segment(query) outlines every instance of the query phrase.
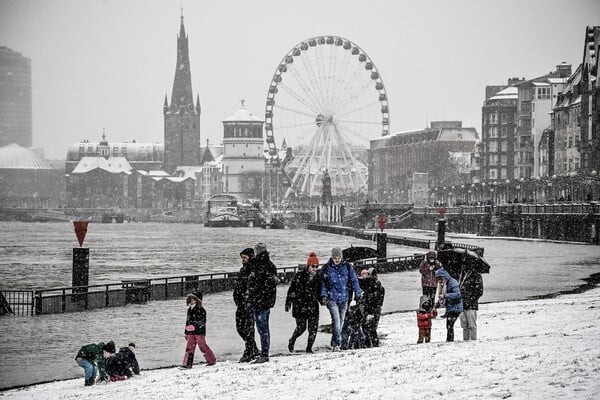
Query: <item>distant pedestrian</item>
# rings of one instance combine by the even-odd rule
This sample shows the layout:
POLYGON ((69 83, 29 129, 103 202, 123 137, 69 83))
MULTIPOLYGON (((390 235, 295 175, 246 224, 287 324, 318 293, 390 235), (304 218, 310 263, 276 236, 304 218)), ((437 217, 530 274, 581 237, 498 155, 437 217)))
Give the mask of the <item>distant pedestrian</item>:
POLYGON ((435 271, 435 275, 440 285, 438 303, 436 304, 436 308, 445 307, 445 313, 442 317, 446 318, 447 337, 445 341, 450 342, 454 341, 454 325, 461 312, 463 311, 460 288, 458 282, 453 278, 449 274, 444 268, 435 271))
POLYGON ((460 320, 463 331, 463 340, 477 340, 477 315, 479 298, 483 295, 483 282, 482 275, 478 272, 474 270, 462 271, 459 281, 463 305, 463 311, 460 315, 460 320))
POLYGON ((339 351, 342 343, 341 332, 345 317, 348 305, 348 285, 351 284, 357 300, 361 298, 362 294, 354 268, 351 264, 343 260, 342 251, 339 247, 334 247, 331 253, 331 257, 328 262, 324 265, 321 271, 322 284, 321 285, 321 304, 327 307, 330 313, 332 322, 332 330, 331 347, 333 351, 339 351))
POLYGON ((308 327, 308 335, 306 353, 313 353, 312 347, 315 341, 317 335, 319 320, 319 303, 321 287, 321 277, 318 273, 319 261, 316 252, 311 252, 306 263, 306 267, 301 269, 294 275, 287 293, 285 308, 286 313, 292 308, 292 315, 296 321, 296 327, 288 343, 288 348, 290 352, 294 352, 294 346, 297 339, 308 327))
POLYGON ((93 386, 96 382, 96 377, 99 373, 99 380, 104 382, 107 378, 105 370, 105 363, 103 351, 105 349, 111 350, 110 343, 112 343, 112 350, 114 353, 114 344, 112 341, 108 343, 100 342, 96 344, 88 344, 81 347, 78 352, 75 358, 76 363, 84 370, 84 386, 93 386))
POLYGON ((375 268, 371 268, 362 270, 359 282, 363 294, 362 299, 362 304, 364 308, 364 318, 362 328, 365 338, 365 347, 379 347, 379 339, 377 331, 385 296, 385 289, 379 280, 375 268))
POLYGON ((187 342, 185 354, 181 368, 188 369, 192 368, 193 364, 196 344, 204 356, 208 366, 216 364, 216 357, 206 342, 206 329, 207 315, 205 310, 202 305, 202 291, 187 295, 186 302, 188 308, 187 312, 186 325, 184 333, 187 342))
POLYGON ((123 357, 126 362, 127 366, 126 365, 125 376, 129 377, 140 374, 140 370, 138 362, 135 353, 136 346, 134 342, 130 342, 127 346, 119 349, 119 353, 123 354, 123 357))
POLYGON ((248 296, 248 279, 252 269, 252 265, 255 261, 254 248, 247 248, 240 252, 240 257, 242 262, 242 266, 239 271, 233 292, 233 297, 236 308, 235 316, 236 322, 236 329, 240 337, 243 339, 245 346, 243 354, 238 362, 249 362, 256 358, 260 355, 255 339, 254 319, 250 307, 248 296))
POLYGON ((432 319, 437 316, 437 311, 434 307, 429 297, 423 294, 420 298, 419 310, 418 308, 417 313, 417 325, 419 329, 419 334, 417 343, 426 343, 430 342, 431 338, 432 319))
POLYGON ((435 277, 435 271, 443 267, 437 258, 437 252, 432 250, 427 252, 424 260, 419 264, 419 269, 421 277, 422 294, 428 296, 432 305, 435 303, 435 296, 438 283, 435 277))
POLYGON ((270 309, 274 306, 276 301, 277 269, 270 259, 265 243, 257 243, 254 248, 256 260, 253 264, 248 280, 248 298, 250 310, 252 311, 257 330, 260 336, 261 342, 261 347, 260 356, 252 361, 254 363, 263 363, 269 361, 270 338, 269 319, 270 315, 270 309))

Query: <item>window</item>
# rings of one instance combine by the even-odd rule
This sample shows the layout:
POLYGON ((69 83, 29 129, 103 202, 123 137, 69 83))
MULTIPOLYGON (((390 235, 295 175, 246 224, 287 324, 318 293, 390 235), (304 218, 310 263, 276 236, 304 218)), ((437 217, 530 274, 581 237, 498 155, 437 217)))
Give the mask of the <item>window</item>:
POLYGON ((497 170, 495 169, 490 169, 488 172, 488 178, 491 179, 497 179, 497 170))
POLYGON ((489 123, 492 124, 496 124, 497 122, 498 115, 495 111, 494 113, 490 113, 488 117, 489 119, 489 123))
POLYGON ((489 154, 489 165, 498 165, 498 155, 496 154, 489 154))
MULTIPOLYGON (((500 163, 502 166, 506 166, 507 164, 507 155, 501 155, 500 158, 500 163)), ((502 177, 505 178, 505 177, 506 176, 502 177)))
POLYGON ((501 129, 501 137, 505 138, 506 136, 507 138, 508 131, 508 127, 506 126, 502 126, 501 129))
POLYGON ((498 151, 498 143, 495 141, 491 141, 489 144, 489 152, 494 152, 494 153, 498 151))
POLYGON ((501 123, 503 124, 507 124, 508 122, 508 114, 504 113, 502 114, 501 115, 501 123))
POLYGON ((489 137, 492 138, 497 138, 498 132, 498 127, 496 126, 494 126, 489 128, 489 137))
POLYGON ((537 94, 537 99, 550 99, 550 87, 538 87, 536 92, 537 94))
POLYGON ((508 142, 506 141, 502 141, 501 144, 501 152, 507 152, 508 150, 508 142))

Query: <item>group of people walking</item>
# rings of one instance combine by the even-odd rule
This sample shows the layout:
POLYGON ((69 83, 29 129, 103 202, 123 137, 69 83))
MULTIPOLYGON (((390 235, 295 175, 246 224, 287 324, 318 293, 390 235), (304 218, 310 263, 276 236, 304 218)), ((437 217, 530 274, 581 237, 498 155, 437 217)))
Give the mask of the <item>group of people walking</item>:
MULTIPOLYGON (((365 270, 360 280, 351 264, 344 260, 341 249, 336 247, 332 249, 330 260, 321 267, 317 254, 313 252, 309 254, 306 264, 292 278, 286 297, 284 308, 286 312, 291 312, 296 324, 288 343, 288 350, 294 353, 297 340, 304 332, 309 331, 305 351, 312 354, 319 326, 320 306, 325 306, 330 313, 332 324, 331 350, 335 351, 348 348, 354 331, 360 331, 360 338, 356 347, 378 346, 377 328, 384 297, 384 289, 373 270, 365 270), (359 304, 361 318, 357 318, 350 305, 354 298, 359 304), (354 318, 346 318, 347 313, 354 318)), ((240 254, 242 264, 233 293, 234 301, 236 305, 236 328, 245 345, 240 362, 262 363, 269 361, 269 348, 270 342, 269 319, 270 309, 274 307, 276 298, 276 287, 278 280, 275 266, 270 260, 266 245, 259 243, 253 248, 245 248, 240 254), (254 339, 254 325, 260 336, 260 351, 254 339)))
POLYGON ((483 295, 483 280, 481 274, 474 269, 468 268, 466 256, 456 262, 460 264, 454 269, 461 272, 456 280, 437 259, 437 253, 433 250, 428 252, 419 267, 421 276, 422 292, 417 313, 417 323, 419 330, 419 335, 417 343, 429 342, 431 338, 431 320, 437 316, 437 308, 444 307, 446 312, 441 317, 446 319, 446 342, 454 341, 454 327, 456 320, 460 318, 461 326, 463 330, 463 340, 477 340, 477 314, 479 298, 483 295))
MULTIPOLYGON (((288 343, 288 350, 294 353, 297 339, 308 330, 305 353, 312 353, 318 330, 320 306, 325 306, 331 315, 331 351, 338 351, 352 348, 379 347, 379 336, 377 331, 385 295, 385 290, 378 278, 375 268, 362 269, 358 276, 353 265, 344 259, 342 249, 334 247, 327 262, 321 266, 317 254, 313 252, 309 254, 306 264, 295 273, 288 289, 284 307, 286 312, 291 312, 296 324, 288 343)), ((259 243, 240 252, 241 265, 232 294, 236 306, 235 317, 237 332, 244 342, 244 350, 239 362, 263 363, 269 361, 270 339, 269 321, 271 308, 275 307, 277 285, 279 281, 276 267, 271 260, 265 244, 259 243), (260 349, 255 340, 255 327, 260 337, 260 349)), ((481 274, 474 270, 462 268, 458 280, 451 276, 438 259, 435 251, 429 251, 420 266, 422 291, 417 312, 417 323, 419 330, 418 343, 429 342, 431 338, 432 319, 436 317, 438 308, 445 308, 445 313, 441 317, 446 319, 447 341, 454 341, 454 323, 460 318, 464 340, 476 340, 478 300, 483 295, 483 283, 481 274)), ((84 371, 86 386, 94 385, 98 373, 101 381, 122 380, 140 372, 134 351, 136 345, 132 343, 116 352, 114 341, 106 343, 89 344, 82 347, 76 355, 76 361, 84 371)), ((186 345, 183 362, 180 368, 188 369, 193 367, 196 346, 202 352, 207 365, 214 365, 217 359, 206 341, 206 328, 207 314, 202 305, 202 292, 196 292, 186 296, 187 314, 184 334, 186 345)))

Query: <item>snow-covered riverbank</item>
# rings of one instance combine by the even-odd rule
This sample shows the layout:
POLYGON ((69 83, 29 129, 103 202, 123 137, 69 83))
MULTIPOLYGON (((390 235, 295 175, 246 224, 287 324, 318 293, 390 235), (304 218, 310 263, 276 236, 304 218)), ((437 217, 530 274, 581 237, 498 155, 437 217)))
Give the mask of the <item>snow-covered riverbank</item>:
MULTIPOLYGON (((269 363, 258 365, 239 364, 233 361, 218 362, 216 366, 197 365, 191 370, 166 369, 142 371, 142 375, 126 381, 83 387, 83 378, 61 381, 1 392, 1 399, 115 399, 298 399, 336 398, 355 399, 388 399, 439 398, 474 399, 508 398, 515 399, 595 399, 600 391, 600 349, 597 342, 600 335, 600 287, 582 293, 565 295, 556 298, 483 304, 479 313, 479 340, 475 342, 461 342, 462 332, 458 322, 456 330, 457 342, 445 344, 445 325, 443 319, 434 320, 432 343, 416 345, 417 329, 413 312, 384 315, 379 330, 385 337, 380 348, 331 353, 322 347, 313 356, 300 353, 272 358, 269 363)), ((25 368, 36 368, 33 362, 25 368)), ((306 338, 300 337, 299 344, 306 338)))

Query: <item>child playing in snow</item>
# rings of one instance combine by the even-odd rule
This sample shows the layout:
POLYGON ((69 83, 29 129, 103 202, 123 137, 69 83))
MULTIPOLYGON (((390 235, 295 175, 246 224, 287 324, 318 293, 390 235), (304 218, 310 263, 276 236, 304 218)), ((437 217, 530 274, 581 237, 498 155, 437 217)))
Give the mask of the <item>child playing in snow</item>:
MULTIPOLYGON (((364 321, 364 313, 361 305, 357 304, 357 300, 352 300, 348 309, 346 317, 348 321, 348 339, 347 348, 352 349, 352 348, 357 349, 365 347, 365 339, 364 334, 362 329, 362 325, 364 321)), ((342 346, 345 347, 344 344, 343 342, 342 346)))
POLYGON ((202 293, 198 292, 194 294, 189 294, 186 299, 186 303, 188 307, 185 331, 184 333, 187 342, 184 359, 181 368, 188 369, 192 368, 196 344, 204 356, 208 365, 213 365, 217 362, 215 355, 206 343, 206 312, 202 305, 202 293))
POLYGON ((430 297, 426 295, 422 295, 420 298, 420 306, 417 312, 417 323, 419 330, 419 335, 417 343, 423 343, 423 341, 426 343, 430 342, 431 336, 432 318, 435 318, 437 315, 437 310, 432 306, 431 302, 430 297))

